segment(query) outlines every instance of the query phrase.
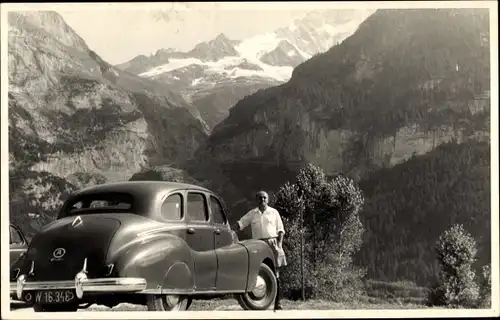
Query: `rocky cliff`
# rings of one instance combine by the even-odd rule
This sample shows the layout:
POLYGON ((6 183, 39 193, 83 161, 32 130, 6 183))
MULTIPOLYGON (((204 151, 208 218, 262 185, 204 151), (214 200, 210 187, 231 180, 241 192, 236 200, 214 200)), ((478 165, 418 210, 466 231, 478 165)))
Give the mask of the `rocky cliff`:
POLYGON ((328 174, 347 173, 356 178, 362 178, 368 171, 401 163, 413 155, 425 154, 440 144, 454 140, 461 142, 471 139, 488 140, 489 124, 489 26, 487 10, 423 10, 379 10, 363 22, 354 34, 341 43, 301 64, 294 70, 291 80, 282 85, 260 91, 239 101, 231 111, 229 117, 215 128, 202 152, 223 162, 245 161, 255 159, 293 170, 305 162, 311 162, 324 168, 328 174))
POLYGON ((101 59, 64 21, 56 12, 10 12, 8 18, 9 131, 10 209, 11 219, 21 225, 30 225, 28 213, 42 214, 43 222, 51 219, 65 195, 75 189, 90 184, 129 179, 134 174, 153 166, 184 161, 192 157, 194 151, 207 138, 207 129, 196 108, 188 104, 181 96, 150 80, 141 78, 115 68, 101 59))

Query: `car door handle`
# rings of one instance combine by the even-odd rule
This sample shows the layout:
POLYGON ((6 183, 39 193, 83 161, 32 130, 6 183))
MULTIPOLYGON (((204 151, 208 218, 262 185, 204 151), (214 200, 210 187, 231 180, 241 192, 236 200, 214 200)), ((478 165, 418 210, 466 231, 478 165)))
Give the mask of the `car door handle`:
POLYGON ((193 228, 188 228, 187 231, 189 234, 194 234, 195 233, 195 229, 193 228))
POLYGON ((214 230, 215 234, 220 234, 220 232, 221 234, 220 229, 216 229, 214 230))

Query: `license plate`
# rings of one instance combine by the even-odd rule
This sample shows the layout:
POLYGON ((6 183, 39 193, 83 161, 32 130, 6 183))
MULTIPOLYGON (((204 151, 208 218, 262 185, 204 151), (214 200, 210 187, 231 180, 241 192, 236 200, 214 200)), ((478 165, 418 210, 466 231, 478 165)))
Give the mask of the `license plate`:
POLYGON ((43 291, 36 291, 26 292, 24 295, 24 299, 26 302, 38 304, 58 304, 69 303, 73 302, 76 298, 75 291, 73 290, 45 290, 43 291))

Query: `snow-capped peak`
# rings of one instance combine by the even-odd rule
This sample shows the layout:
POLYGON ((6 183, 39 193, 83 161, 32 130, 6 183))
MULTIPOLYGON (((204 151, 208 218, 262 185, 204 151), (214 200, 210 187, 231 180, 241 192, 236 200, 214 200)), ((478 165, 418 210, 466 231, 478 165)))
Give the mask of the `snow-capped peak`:
MULTIPOLYGON (((156 52, 156 63, 142 64, 148 68, 138 74, 143 77, 158 77, 163 74, 183 68, 200 68, 209 74, 220 73, 222 77, 230 78, 244 76, 254 76, 273 79, 280 82, 287 81, 291 76, 294 67, 308 59, 313 55, 327 50, 353 33, 358 25, 372 12, 365 10, 327 10, 323 11, 314 11, 295 21, 288 26, 274 31, 254 36, 241 41, 232 40, 223 33, 218 34, 213 40, 197 44, 190 52, 179 52, 173 49, 161 49, 156 52)), ((197 74, 194 79, 201 78, 197 74)), ((192 79, 188 82, 193 83, 192 79)))

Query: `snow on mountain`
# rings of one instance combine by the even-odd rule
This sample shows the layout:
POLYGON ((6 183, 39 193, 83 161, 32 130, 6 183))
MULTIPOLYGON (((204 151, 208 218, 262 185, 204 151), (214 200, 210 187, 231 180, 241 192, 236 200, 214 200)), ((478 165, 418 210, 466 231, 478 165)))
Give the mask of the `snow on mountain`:
POLYGON ((154 78, 159 75, 193 65, 197 65, 203 67, 207 73, 218 73, 229 78, 237 78, 243 76, 259 76, 265 78, 270 78, 279 81, 284 81, 288 80, 293 69, 292 67, 284 66, 274 66, 266 64, 256 59, 249 60, 250 62, 260 68, 252 69, 241 68, 240 66, 246 61, 245 58, 234 56, 229 56, 216 61, 203 61, 196 58, 174 59, 169 59, 168 63, 155 67, 146 72, 138 74, 139 76, 149 78, 154 78))
MULTIPOLYGON (((371 14, 374 10, 324 10, 311 12, 287 26, 268 33, 257 35, 240 41, 230 39, 222 33, 212 40, 197 44, 190 52, 180 52, 174 49, 160 49, 154 55, 137 57, 116 67, 149 79, 164 83, 174 90, 178 90, 188 101, 206 110, 216 110, 216 119, 204 119, 208 123, 215 125, 225 117, 235 102, 247 95, 252 94, 257 90, 283 83, 289 80, 295 67, 318 53, 324 52, 353 33, 359 24, 371 14), (217 106, 206 107, 200 103, 217 103, 217 106)), ((209 118, 211 111, 203 113, 209 118)))
MULTIPOLYGON (((271 32, 254 36, 241 41, 231 40, 224 34, 220 34, 213 40, 196 45, 190 52, 183 53, 170 49, 160 49, 154 57, 162 56, 162 62, 152 67, 141 59, 137 60, 146 68, 140 72, 135 72, 142 77, 156 77, 161 74, 192 65, 199 65, 209 72, 220 72, 231 77, 231 75, 249 75, 270 78, 279 81, 285 81, 289 79, 294 67, 299 63, 308 59, 313 55, 327 50, 353 33, 359 24, 371 14, 374 10, 325 10, 308 13, 304 18, 295 20, 291 25, 271 32), (260 68, 252 70, 239 67, 245 60, 260 68), (274 60, 280 56, 286 61, 274 61, 270 65, 268 55, 274 55, 274 60), (277 54, 277 50, 280 51, 280 47, 288 49, 281 54, 277 54), (236 66, 228 71, 227 66, 236 66)), ((131 68, 130 64, 133 60, 117 67, 125 68, 131 68)))

